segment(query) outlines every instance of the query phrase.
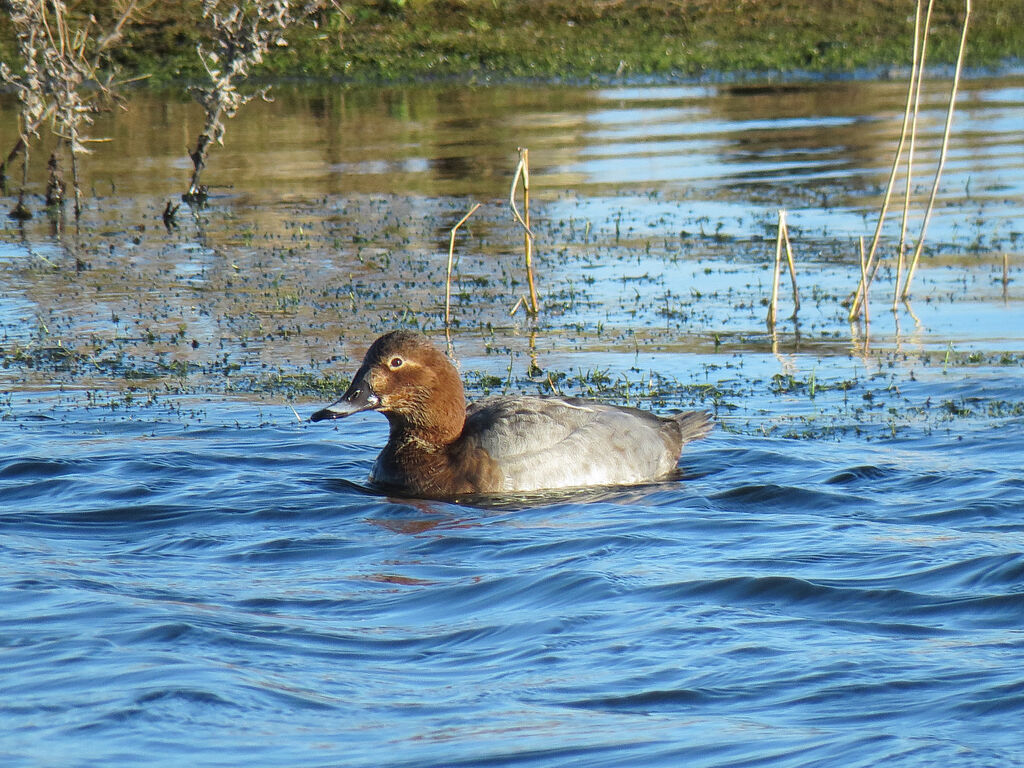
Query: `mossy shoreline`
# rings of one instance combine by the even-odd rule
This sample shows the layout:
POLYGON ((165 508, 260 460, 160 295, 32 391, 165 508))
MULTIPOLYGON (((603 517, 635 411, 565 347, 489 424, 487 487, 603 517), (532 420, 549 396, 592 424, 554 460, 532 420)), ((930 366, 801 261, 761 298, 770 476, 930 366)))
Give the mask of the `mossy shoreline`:
MULTIPOLYGON (((836 74, 881 74, 910 65, 914 7, 912 0, 826 0, 822 2, 734 0, 639 0, 635 2, 560 2, 553 0, 340 0, 308 22, 293 28, 254 76, 273 79, 326 79, 356 83, 450 79, 482 82, 523 79, 558 80, 733 77, 737 75, 836 74)), ((204 39, 199 0, 152 4, 139 13, 112 57, 125 76, 148 76, 153 83, 195 78, 203 74, 195 50, 204 39)), ((1024 0, 975 2, 966 66, 976 69, 1018 66, 1024 49, 1024 0)), ((933 67, 954 61, 964 3, 954 0, 937 0, 927 58, 933 67)), ((16 64, 17 58, 10 22, 0 18, 0 58, 16 64)), ((74 5, 77 16, 93 13, 102 25, 111 5, 89 0, 74 5)))

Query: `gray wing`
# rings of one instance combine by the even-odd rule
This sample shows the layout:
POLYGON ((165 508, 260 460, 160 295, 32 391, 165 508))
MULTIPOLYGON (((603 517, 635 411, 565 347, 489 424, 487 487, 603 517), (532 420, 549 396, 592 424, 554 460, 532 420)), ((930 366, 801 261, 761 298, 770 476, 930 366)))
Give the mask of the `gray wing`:
MULTIPOLYGON (((612 406, 571 398, 543 397, 493 397, 471 405, 467 413, 466 433, 472 435, 477 445, 487 451, 500 470, 504 490, 509 491, 581 486, 640 483, 664 476, 676 466, 684 440, 680 422, 637 409, 612 406)), ((687 437, 699 436, 691 430, 687 437)))

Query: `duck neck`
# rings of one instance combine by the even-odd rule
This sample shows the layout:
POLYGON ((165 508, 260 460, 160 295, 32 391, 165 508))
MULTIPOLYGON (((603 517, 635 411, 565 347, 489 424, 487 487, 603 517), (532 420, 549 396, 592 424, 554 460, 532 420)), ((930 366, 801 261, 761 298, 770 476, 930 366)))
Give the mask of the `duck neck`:
POLYGON ((462 419, 458 424, 457 428, 452 427, 453 422, 439 423, 429 423, 411 422, 397 415, 389 415, 390 429, 389 444, 399 447, 417 443, 428 449, 438 449, 446 447, 458 439, 461 433, 464 420, 464 413, 462 419))
POLYGON ((447 447, 458 439, 463 431, 466 415, 466 408, 462 386, 459 381, 457 390, 451 388, 432 392, 428 407, 415 409, 411 414, 399 413, 387 413, 390 424, 390 442, 397 446, 417 443, 436 449, 447 447))

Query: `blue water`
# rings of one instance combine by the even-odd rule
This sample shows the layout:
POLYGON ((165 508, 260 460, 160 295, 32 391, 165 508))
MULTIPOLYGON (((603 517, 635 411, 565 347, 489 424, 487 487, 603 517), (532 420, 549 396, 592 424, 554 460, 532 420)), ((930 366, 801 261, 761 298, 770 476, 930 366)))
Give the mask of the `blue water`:
MULTIPOLYGON (((1019 76, 966 80, 912 308, 889 312, 897 216, 885 224, 885 265, 871 297, 871 324, 850 325, 842 301, 857 284, 856 236, 871 236, 902 116, 905 86, 896 82, 820 82, 776 92, 714 86, 340 89, 336 86, 275 87, 274 102, 253 101, 233 119, 207 170, 211 204, 165 231, 160 214, 187 182, 186 142, 203 124, 195 107, 152 91, 131 93, 131 111, 97 116, 95 153, 82 161, 88 180, 82 226, 62 228, 40 208, 45 151, 34 151, 29 222, 0 221, 0 768, 144 766, 421 768, 447 766, 806 766, 931 768, 1024 766, 1024 354, 1021 233, 1024 219, 1024 80, 1019 76), (470 392, 549 389, 663 410, 714 409, 717 431, 684 452, 680 478, 653 486, 497 503, 417 502, 376 496, 363 483, 387 432, 383 416, 365 413, 331 425, 300 421, 321 405, 310 382, 349 377, 375 334, 398 325, 424 327, 440 340, 449 229, 476 200, 485 204, 458 234, 453 341, 470 392), (517 146, 529 146, 542 313, 538 324, 508 313, 523 291, 521 233, 506 209, 517 146), (786 276, 778 329, 764 326, 778 209, 788 209, 803 307, 793 321, 786 276)), ((925 197, 944 124, 946 83, 928 78, 914 190, 925 197)), ((0 132, 17 127, 11 97, 0 95, 0 132)))
POLYGON ((1004 766, 1024 763, 1024 480, 1019 467, 1024 435, 1020 418, 997 421, 984 430, 881 441, 793 441, 719 431, 684 453, 682 480, 603 494, 486 507, 369 496, 360 486, 387 431, 380 416, 356 416, 339 429, 298 422, 289 407, 225 399, 164 400, 122 411, 72 395, 14 396, 0 426, 0 723, 0 758, 4 766, 477 766, 812 766, 1004 766))

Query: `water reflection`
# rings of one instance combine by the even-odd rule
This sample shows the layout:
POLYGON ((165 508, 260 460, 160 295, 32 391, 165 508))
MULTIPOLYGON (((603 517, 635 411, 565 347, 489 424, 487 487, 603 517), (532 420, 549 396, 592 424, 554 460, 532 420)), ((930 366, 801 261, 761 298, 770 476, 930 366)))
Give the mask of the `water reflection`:
MULTIPOLYGON (((473 88, 422 87, 349 90, 338 86, 275 87, 273 103, 253 102, 229 125, 226 142, 210 159, 213 181, 245 195, 274 198, 281 196, 397 192, 402 194, 500 196, 516 145, 534 150, 538 185, 555 191, 570 186, 582 191, 608 184, 703 198, 720 193, 711 187, 802 181, 843 184, 833 205, 847 203, 862 189, 872 189, 883 181, 899 128, 904 87, 901 83, 844 82, 771 87, 473 88), (706 183, 690 190, 695 179, 706 183)), ((96 196, 158 196, 176 194, 189 167, 183 148, 201 128, 198 107, 173 93, 132 93, 128 111, 99 117, 94 135, 110 140, 96 145, 85 167, 96 196)), ((963 189, 959 174, 1003 169, 998 185, 1011 184, 1006 194, 1020 193, 1021 139, 1021 89, 1003 81, 969 82, 962 95, 949 189, 963 189)), ((946 96, 945 87, 937 81, 924 94, 921 145, 925 154, 937 148, 946 96)), ((14 135, 16 112, 10 94, 1 99, 3 135, 14 135)), ((779 207, 795 207, 785 188, 774 195, 779 207)), ((42 163, 45 152, 36 152, 36 164, 42 163)))
MULTIPOLYGON (((202 127, 199 109, 176 93, 133 92, 128 111, 99 117, 94 135, 109 138, 83 161, 87 194, 85 219, 77 231, 42 213, 22 225, 4 218, 0 248, 4 333, 23 344, 43 331, 62 344, 92 345, 90 354, 135 355, 140 368, 164 365, 250 371, 302 369, 317 360, 353 354, 384 327, 411 321, 435 327, 443 314, 444 266, 450 228, 476 200, 485 204, 460 233, 458 279, 453 296, 456 331, 474 329, 468 355, 500 346, 493 329, 513 338, 523 321, 507 314, 523 291, 520 236, 506 206, 518 145, 531 148, 532 190, 546 332, 563 342, 631 351, 639 340, 712 352, 726 339, 738 349, 764 347, 763 307, 778 208, 788 209, 802 290, 813 297, 803 316, 802 348, 839 352, 851 337, 838 302, 854 285, 857 272, 855 237, 870 232, 901 122, 904 83, 848 82, 776 86, 468 87, 345 88, 334 85, 274 87, 274 102, 252 102, 232 121, 206 172, 213 198, 206 212, 179 212, 179 229, 165 233, 160 213, 184 189, 190 166, 184 149, 202 127)), ((977 269, 1008 251, 1018 264, 1020 220, 1024 220, 1024 91, 1019 78, 968 81, 960 98, 950 159, 929 237, 935 251, 919 281, 918 313, 925 328, 998 345, 1007 337, 1005 315, 1020 299, 977 269)), ((919 184, 925 189, 941 132, 946 85, 930 80, 923 104, 919 184)), ((0 132, 13 136, 16 115, 12 98, 0 95, 0 132)), ((871 325, 875 342, 899 331, 884 314, 871 325)), ((45 150, 34 152, 33 179, 40 179, 45 150)), ((873 294, 880 302, 887 291, 885 269, 873 294)), ((780 346, 793 334, 779 327, 780 346)))

